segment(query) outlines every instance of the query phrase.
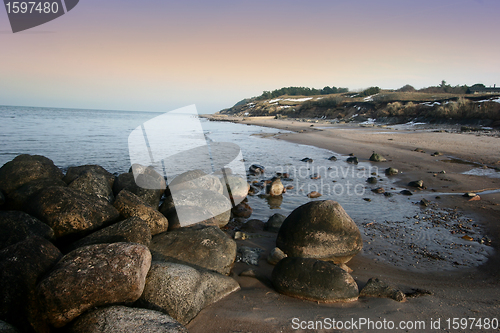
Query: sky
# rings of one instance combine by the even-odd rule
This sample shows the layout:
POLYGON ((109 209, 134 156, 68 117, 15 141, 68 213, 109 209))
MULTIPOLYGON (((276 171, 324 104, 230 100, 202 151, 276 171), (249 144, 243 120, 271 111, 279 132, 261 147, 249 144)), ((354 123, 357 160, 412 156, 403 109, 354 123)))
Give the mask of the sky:
POLYGON ((0 105, 8 105, 166 112, 195 103, 199 113, 211 113, 230 107, 242 99, 259 95, 265 90, 272 90, 287 86, 304 86, 318 88, 326 86, 347 87, 352 91, 374 86, 393 90, 408 83, 418 88, 439 84, 443 79, 452 85, 483 83, 487 86, 500 85, 500 0, 378 0, 311 0, 235 1, 217 0, 209 1, 187 0, 179 1, 157 0, 80 0, 79 4, 68 13, 50 22, 22 32, 12 33, 5 8, 0 7, 0 105))

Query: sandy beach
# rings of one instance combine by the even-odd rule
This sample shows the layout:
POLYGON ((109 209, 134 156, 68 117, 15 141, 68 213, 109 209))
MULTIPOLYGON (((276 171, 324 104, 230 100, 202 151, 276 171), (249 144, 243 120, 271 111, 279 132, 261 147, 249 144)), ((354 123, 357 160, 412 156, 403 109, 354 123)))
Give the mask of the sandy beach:
MULTIPOLYGON (((354 154, 361 161, 367 161, 374 150, 388 160, 377 164, 380 168, 394 167, 400 170, 398 186, 406 186, 407 182, 422 179, 427 188, 421 192, 427 194, 438 207, 466 213, 480 223, 491 239, 495 252, 486 263, 474 268, 462 268, 450 271, 409 271, 378 261, 362 254, 356 256, 347 264, 353 271, 352 275, 361 289, 370 278, 378 278, 396 286, 407 294, 417 291, 414 297, 408 297, 407 301, 400 303, 390 299, 360 297, 358 301, 350 303, 324 304, 302 300, 278 294, 272 287, 269 281, 273 267, 264 260, 275 245, 276 233, 262 232, 247 240, 237 240, 238 245, 265 248, 258 265, 250 267, 243 263, 235 263, 232 276, 241 284, 241 290, 206 308, 187 326, 190 332, 253 332, 336 331, 326 329, 307 329, 311 321, 322 321, 326 318, 344 321, 356 321, 365 319, 373 321, 393 321, 397 328, 400 322, 408 322, 408 328, 417 321, 425 322, 425 328, 416 331, 451 331, 455 332, 492 331, 478 326, 452 329, 453 318, 498 318, 500 313, 499 275, 500 271, 499 241, 500 237, 500 193, 480 194, 480 201, 469 201, 461 195, 465 192, 477 192, 500 189, 500 178, 462 174, 472 169, 480 168, 492 172, 500 166, 500 138, 492 136, 413 129, 397 130, 380 127, 363 128, 353 124, 336 125, 264 118, 230 119, 236 122, 276 128, 290 132, 280 134, 269 140, 282 140, 324 148, 343 154, 354 154), (255 269, 258 278, 239 276, 241 272, 249 268, 255 269), (436 328, 438 319, 440 330, 431 328, 431 321, 436 328), (431 156, 435 151, 443 154, 438 156, 431 156), (455 159, 469 161, 459 163, 455 159), (416 152, 418 147, 425 152, 416 152)), ((366 326, 357 329, 354 325, 353 333, 370 331, 366 326)), ((412 331, 411 329, 395 331, 412 331)))

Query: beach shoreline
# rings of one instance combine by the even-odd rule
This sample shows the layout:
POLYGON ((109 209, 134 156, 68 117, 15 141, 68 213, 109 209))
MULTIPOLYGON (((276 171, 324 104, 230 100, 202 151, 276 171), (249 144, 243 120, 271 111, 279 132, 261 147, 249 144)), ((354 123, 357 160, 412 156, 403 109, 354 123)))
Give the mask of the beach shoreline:
POLYGON ((238 245, 253 246, 267 249, 262 255, 257 268, 241 263, 236 263, 233 269, 233 276, 241 285, 242 290, 205 309, 186 327, 192 332, 283 332, 296 331, 292 324, 293 317, 305 321, 311 321, 334 317, 343 320, 359 318, 384 319, 396 322, 408 320, 421 320, 428 324, 432 320, 441 319, 441 329, 445 328, 443 321, 449 318, 479 317, 484 318, 498 317, 498 294, 500 267, 499 247, 500 193, 481 194, 481 201, 469 201, 461 195, 466 192, 480 192, 486 190, 500 189, 500 178, 462 174, 472 168, 500 167, 499 137, 469 134, 449 133, 444 131, 396 130, 383 127, 362 127, 352 124, 333 125, 329 123, 315 123, 276 119, 268 117, 238 118, 230 117, 223 120, 245 124, 275 128, 286 131, 271 138, 327 149, 344 155, 351 154, 366 162, 374 151, 387 158, 387 162, 380 162, 376 165, 382 169, 393 167, 400 169, 398 185, 404 187, 411 181, 422 179, 427 188, 422 192, 441 208, 453 209, 473 216, 487 231, 495 251, 486 263, 476 267, 459 269, 451 271, 417 272, 398 268, 386 263, 374 260, 362 254, 357 255, 347 265, 354 270, 352 275, 361 289, 369 278, 376 277, 395 285, 408 294, 413 290, 430 291, 433 295, 410 298, 403 304, 389 299, 361 298, 354 303, 322 304, 291 298, 275 292, 268 279, 274 267, 265 262, 269 249, 274 248, 276 234, 265 232, 259 233, 249 240, 237 241, 238 245), (252 267, 259 273, 260 279, 238 276, 241 272, 252 267), (431 156, 435 151, 443 154, 438 156, 431 156), (417 147, 426 152, 416 152, 417 147))

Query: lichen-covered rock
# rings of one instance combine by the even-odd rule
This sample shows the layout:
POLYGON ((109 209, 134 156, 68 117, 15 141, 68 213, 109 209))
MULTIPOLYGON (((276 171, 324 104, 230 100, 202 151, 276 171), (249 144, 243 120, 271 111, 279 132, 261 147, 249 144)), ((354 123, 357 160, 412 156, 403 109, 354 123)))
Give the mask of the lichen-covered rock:
POLYGON ((114 201, 114 197, 110 178, 103 174, 91 171, 89 171, 82 174, 71 182, 67 187, 86 193, 90 195, 94 195, 111 203, 114 201))
POLYGON ((70 252, 61 259, 50 273, 39 283, 37 290, 40 303, 45 312, 45 317, 49 323, 55 327, 61 327, 67 324, 86 311, 95 307, 119 303, 135 302, 143 292, 146 277, 151 264, 151 254, 146 246, 132 243, 114 243, 85 246, 70 252))
POLYGON ((16 211, 0 211, 0 250, 14 244, 22 241, 29 237, 38 236, 52 241, 54 237, 54 231, 46 224, 24 212, 16 211))
POLYGON ((57 178, 61 179, 63 175, 62 171, 54 165, 53 161, 43 156, 35 155, 29 155, 26 154, 18 156, 11 161, 3 165, 0 169, 0 189, 7 195, 24 184, 37 179, 48 178, 57 178))
POLYGON ((229 274, 235 260, 237 247, 235 241, 231 239, 217 227, 213 226, 192 226, 178 229, 154 236, 151 243, 150 248, 155 258, 168 259, 173 259, 218 272, 225 275, 229 274))
POLYGON ((113 187, 113 192, 115 197, 124 189, 136 195, 143 201, 158 210, 160 199, 165 191, 166 185, 164 179, 151 168, 146 168, 144 172, 139 174, 136 180, 133 173, 128 173, 120 174, 115 180, 113 187))
POLYGON ((375 297, 390 298, 395 300, 399 302, 402 302, 406 300, 406 295, 400 290, 396 288, 377 278, 370 278, 365 286, 360 292, 360 296, 375 297))
POLYGON ((290 296, 320 302, 330 303, 337 302, 347 302, 357 300, 359 294, 358 287, 352 276, 333 263, 309 258, 288 257, 283 259, 277 263, 272 273, 272 282, 277 292, 290 296))
POLYGON ((278 233, 276 246, 283 250, 289 257, 297 257, 312 258, 333 261, 337 263, 346 263, 362 249, 362 241, 359 229, 339 203, 329 200, 323 201, 314 201, 301 206, 295 209, 284 221, 278 233))
POLYGON ((145 221, 151 229, 151 235, 155 235, 167 231, 169 222, 167 218, 156 209, 146 203, 137 196, 127 190, 122 190, 118 195, 113 205, 119 212, 123 218, 137 217, 145 221))
POLYGON ((138 302, 139 306, 161 311, 166 313, 184 325, 188 323, 205 307, 218 301, 231 293, 240 289, 239 284, 232 278, 213 272, 201 269, 197 269, 186 265, 169 262, 153 262, 150 272, 148 274, 144 291, 138 302))
POLYGON ((84 235, 94 230, 117 221, 119 214, 117 210, 109 203, 94 196, 90 195, 65 187, 50 187, 42 190, 31 197, 27 207, 28 212, 50 226, 54 231, 56 238, 60 238, 65 236, 84 235))
POLYGON ((115 176, 106 170, 102 167, 98 165, 82 165, 84 166, 69 167, 63 179, 68 185, 78 178, 87 173, 98 174, 104 176, 108 182, 111 188, 113 187, 115 176))
POLYGON ((44 178, 31 181, 21 186, 9 194, 8 199, 7 205, 7 209, 12 210, 26 210, 29 198, 40 191, 45 188, 57 186, 62 187, 67 187, 66 183, 60 178, 44 178))
POLYGON ((188 333, 187 329, 170 316, 158 311, 116 305, 108 307, 92 310, 76 319, 69 327, 68 332, 71 333, 116 333, 120 332, 125 333, 131 332, 144 333, 188 333))
POLYGON ((39 279, 47 273, 58 261, 62 256, 59 250, 50 242, 44 238, 36 237, 30 237, 22 241, 8 247, 0 251, 0 319, 4 320, 15 326, 23 332, 48 332, 49 330, 43 319, 43 308, 37 303, 36 286, 39 279))
POLYGON ((132 217, 114 224, 91 234, 72 244, 70 248, 74 249, 85 246, 94 244, 113 243, 125 242, 132 243, 142 244, 149 247, 152 237, 150 229, 147 223, 138 217, 132 217))

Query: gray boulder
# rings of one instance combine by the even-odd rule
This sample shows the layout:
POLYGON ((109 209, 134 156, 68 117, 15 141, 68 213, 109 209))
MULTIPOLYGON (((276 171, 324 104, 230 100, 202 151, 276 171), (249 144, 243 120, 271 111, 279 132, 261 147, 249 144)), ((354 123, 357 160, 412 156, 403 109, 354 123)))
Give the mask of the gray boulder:
POLYGON ((184 325, 188 323, 205 307, 218 301, 231 293, 240 289, 239 284, 232 278, 213 272, 201 269, 196 269, 186 265, 169 262, 153 262, 150 272, 148 274, 144 291, 138 302, 139 306, 161 311, 166 313, 184 325))
POLYGON ((392 167, 385 169, 385 174, 388 176, 397 175, 399 173, 398 169, 392 167))
POLYGON ((339 203, 329 200, 323 201, 314 201, 301 206, 295 209, 284 221, 278 233, 276 242, 276 246, 283 250, 289 257, 297 257, 312 258, 330 261, 337 263, 346 263, 362 249, 362 241, 360 231, 354 222, 344 210, 339 203))
POLYGON ((249 232, 254 233, 259 232, 264 230, 265 224, 263 221, 256 219, 251 219, 244 223, 240 228, 241 231, 249 232))
POLYGON ((408 183, 408 186, 417 188, 422 189, 424 188, 424 184, 423 180, 419 180, 417 181, 412 181, 408 183))
POLYGON ((231 175, 226 175, 226 177, 219 180, 226 185, 224 192, 225 196, 232 199, 236 205, 237 204, 244 200, 247 196, 251 186, 247 183, 246 179, 237 176, 231 175), (227 183, 226 181, 227 178, 227 183))
POLYGON ((52 187, 67 187, 66 183, 60 178, 44 178, 31 181, 21 186, 9 194, 8 199, 7 208, 10 210, 25 210, 29 201, 30 197, 45 188, 52 187))
POLYGON ((278 292, 290 296, 320 302, 330 303, 337 302, 347 302, 357 300, 359 294, 358 287, 352 276, 333 263, 309 258, 288 257, 283 259, 277 263, 272 272, 272 281, 273 285, 278 292))
POLYGON ((188 333, 187 329, 174 319, 167 315, 157 311, 145 309, 125 307, 117 305, 93 310, 77 318, 69 327, 68 332, 71 333, 116 333, 120 332, 125 333, 131 332, 150 333, 188 333))
POLYGON ((102 167, 98 165, 82 165, 84 166, 69 167, 63 179, 68 185, 78 178, 89 172, 93 174, 103 175, 112 188, 115 180, 115 176, 106 170, 102 167))
POLYGON ((69 253, 61 259, 50 273, 39 284, 37 288, 40 303, 45 312, 45 317, 50 324, 55 327, 60 327, 64 326, 86 311, 95 307, 118 303, 135 302, 143 292, 146 277, 151 264, 151 254, 146 246, 130 243, 115 243, 85 246, 69 253))
POLYGON ((268 231, 273 232, 278 232, 281 226, 286 218, 287 217, 281 214, 277 213, 273 215, 268 219, 265 229, 268 231))
POLYGON ((157 210, 142 200, 137 196, 127 190, 122 190, 118 195, 113 205, 118 211, 123 218, 137 217, 145 221, 148 225, 151 231, 151 235, 155 235, 164 232, 168 230, 168 219, 157 210))
POLYGON ((53 161, 45 157, 37 155, 28 155, 20 155, 3 165, 0 169, 0 189, 7 195, 9 194, 21 186, 33 180, 45 178, 57 178, 61 179, 63 175, 62 171, 54 165, 53 161))
POLYGON ((137 217, 132 217, 114 224, 91 234, 72 244, 70 249, 75 249, 81 247, 94 244, 113 243, 125 242, 141 244, 149 247, 152 237, 150 227, 145 221, 137 217))
POLYGON ((90 195, 94 195, 111 203, 114 201, 114 197, 111 183, 115 180, 111 181, 110 178, 103 174, 91 171, 89 171, 84 173, 70 183, 67 187, 86 193, 90 195))
POLYGON ((236 243, 217 227, 213 226, 194 226, 174 230, 154 236, 151 243, 150 248, 153 253, 155 259, 161 259, 178 261, 212 270, 227 275, 230 271, 233 265, 236 255, 236 243))
POLYGON ((370 278, 364 288, 360 292, 360 296, 373 297, 391 298, 399 302, 402 302, 406 300, 406 295, 400 290, 396 288, 377 278, 370 278))
POLYGON ((106 201, 100 199, 94 196, 83 193, 69 188, 61 187, 50 187, 42 190, 31 197, 27 207, 28 212, 50 226, 54 231, 56 238, 77 235, 84 235, 94 230, 112 223, 118 219, 119 215, 118 211, 106 201))
POLYGON ((276 247, 275 248, 271 250, 271 251, 267 258, 267 262, 272 265, 276 265, 278 262, 287 257, 287 255, 280 249, 276 247))
MULTIPOLYGON (((184 226, 205 225, 218 226, 217 222, 214 216, 207 210, 203 208, 196 206, 177 206, 184 212, 183 217, 183 221, 184 226)), ((168 230, 174 230, 182 227, 179 218, 175 209, 168 211, 168 215, 166 215, 168 222, 168 230)))
POLYGON ((251 215, 253 211, 253 210, 247 203, 243 202, 241 202, 231 209, 232 214, 236 217, 245 218, 249 218, 251 215))
POLYGON ((50 240, 54 240, 54 231, 46 224, 24 212, 16 211, 0 211, 0 250, 9 246, 25 240, 27 237, 38 236, 50 240))
POLYGON ((44 238, 36 237, 29 237, 23 241, 19 242, 0 251, 0 319, 8 322, 24 332, 48 332, 48 327, 43 318, 43 309, 37 301, 36 286, 39 279, 47 273, 50 268, 58 262, 62 255, 58 249, 50 242, 44 238))
POLYGON ((165 192, 166 184, 163 178, 152 169, 148 168, 144 173, 138 174, 136 181, 133 173, 128 173, 120 174, 115 180, 113 187, 113 192, 115 197, 124 189, 138 196, 142 200, 157 210, 161 198, 164 192, 165 192))
POLYGON ((224 191, 224 187, 219 178, 213 175, 207 175, 204 171, 200 170, 192 170, 184 173, 176 177, 170 182, 168 187, 170 191, 178 191, 190 189, 201 189, 213 191, 223 195, 224 191))

